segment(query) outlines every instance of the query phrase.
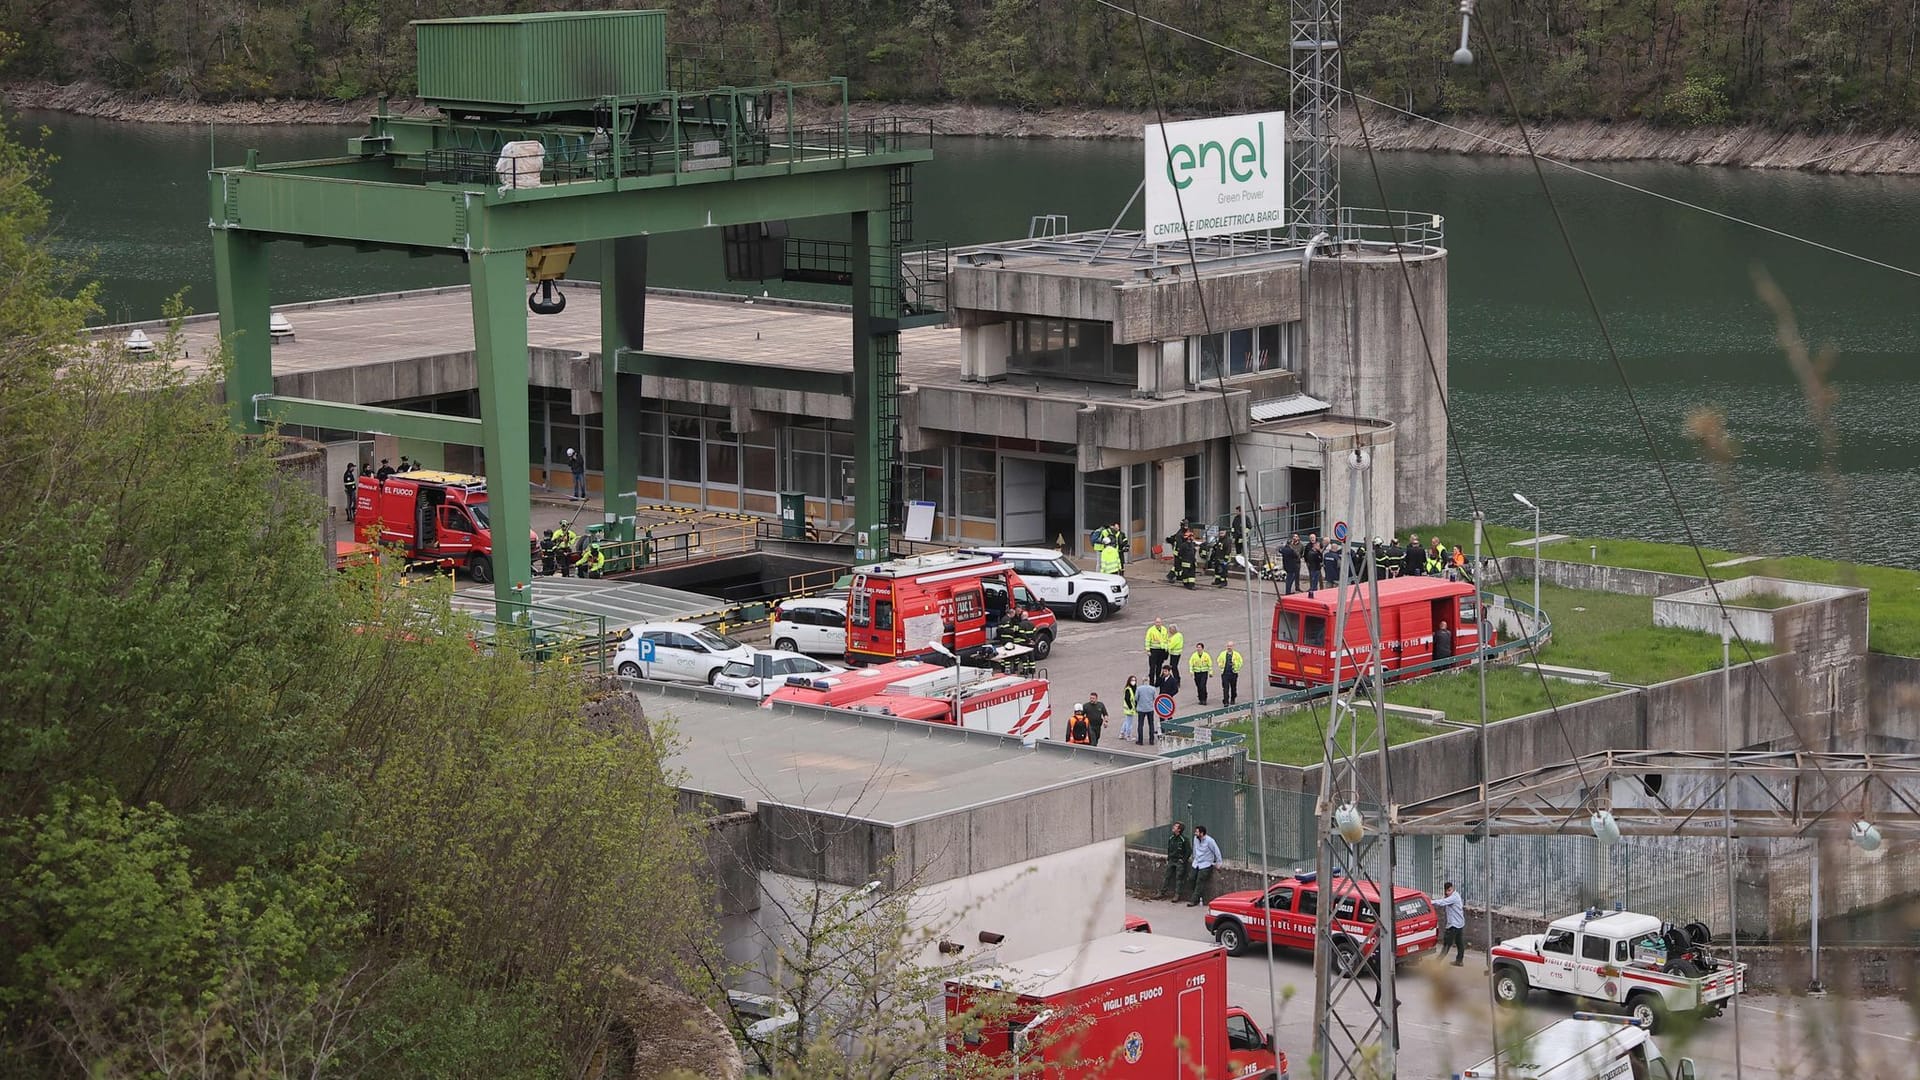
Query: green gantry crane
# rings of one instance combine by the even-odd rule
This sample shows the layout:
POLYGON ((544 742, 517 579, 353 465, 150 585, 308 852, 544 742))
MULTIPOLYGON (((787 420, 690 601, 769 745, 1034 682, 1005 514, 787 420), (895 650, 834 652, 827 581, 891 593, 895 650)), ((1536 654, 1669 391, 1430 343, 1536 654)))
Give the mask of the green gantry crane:
POLYGON ((851 233, 832 279, 851 287, 856 518, 860 559, 886 557, 898 451, 899 330, 937 317, 913 311, 902 288, 903 245, 911 240, 911 166, 932 158, 929 126, 891 118, 850 120, 845 80, 685 90, 669 60, 664 11, 544 13, 417 22, 419 95, 439 116, 389 116, 384 105, 341 157, 246 165, 210 171, 209 198, 221 332, 231 346, 226 393, 235 425, 253 432, 270 423, 299 424, 483 447, 496 545, 495 596, 502 621, 532 573, 529 546, 505 540, 529 531, 528 318, 565 305, 552 288, 578 244, 601 244, 604 510, 610 523, 632 523, 638 452, 629 417, 639 408, 641 375, 658 374, 845 394, 847 376, 667 355, 644 349, 647 236, 710 227, 767 235, 764 223, 847 214, 851 233), (481 417, 474 419, 275 395, 270 346, 266 247, 274 241, 460 256, 469 267, 481 417), (802 122, 808 105, 829 121, 802 122))

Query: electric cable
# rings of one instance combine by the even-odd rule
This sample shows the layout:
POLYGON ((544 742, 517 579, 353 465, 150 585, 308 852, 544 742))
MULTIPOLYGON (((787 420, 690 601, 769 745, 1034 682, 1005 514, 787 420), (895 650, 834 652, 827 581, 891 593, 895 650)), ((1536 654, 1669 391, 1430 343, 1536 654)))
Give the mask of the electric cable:
MULTIPOLYGON (((1629 182, 1547 155, 1538 155, 1537 160, 1585 177, 1826 252, 1909 277, 1920 277, 1920 271, 1881 260, 1629 182)), ((1527 148, 1451 124, 1363 94, 1332 87, 1337 92, 1387 111, 1500 148, 1515 156, 1527 156, 1527 148)), ((1290 71, 1284 65, 1186 29, 1150 17, 1140 16, 1142 20, 1166 31, 1212 47, 1257 64, 1282 71, 1290 71)), ((1109 0, 1093 0, 1097 4, 1125 13, 1126 9, 1109 0)))

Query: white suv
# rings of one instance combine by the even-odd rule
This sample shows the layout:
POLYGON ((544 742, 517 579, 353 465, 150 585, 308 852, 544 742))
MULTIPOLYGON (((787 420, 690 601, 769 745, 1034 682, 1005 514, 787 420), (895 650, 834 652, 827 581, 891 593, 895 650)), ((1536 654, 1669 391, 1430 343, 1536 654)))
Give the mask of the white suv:
POLYGON ((842 598, 802 598, 785 601, 777 606, 771 628, 771 639, 774 649, 820 656, 844 657, 846 650, 846 599, 842 598))
POLYGON ((1042 548, 979 547, 970 550, 996 557, 1010 564, 1039 599, 1060 614, 1072 612, 1085 621, 1096 622, 1126 605, 1129 587, 1124 577, 1082 570, 1058 551, 1042 548))

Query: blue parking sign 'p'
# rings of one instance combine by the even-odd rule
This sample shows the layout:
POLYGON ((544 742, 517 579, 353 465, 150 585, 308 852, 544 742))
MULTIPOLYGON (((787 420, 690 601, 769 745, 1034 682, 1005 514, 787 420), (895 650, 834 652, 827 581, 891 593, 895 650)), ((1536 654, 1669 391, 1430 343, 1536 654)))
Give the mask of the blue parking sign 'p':
POLYGON ((1172 696, 1165 694, 1160 694, 1154 700, 1153 707, 1156 714, 1163 721, 1172 718, 1175 714, 1175 702, 1172 696))
POLYGON ((637 644, 637 654, 639 662, 650 663, 656 661, 656 643, 652 640, 643 638, 637 644))

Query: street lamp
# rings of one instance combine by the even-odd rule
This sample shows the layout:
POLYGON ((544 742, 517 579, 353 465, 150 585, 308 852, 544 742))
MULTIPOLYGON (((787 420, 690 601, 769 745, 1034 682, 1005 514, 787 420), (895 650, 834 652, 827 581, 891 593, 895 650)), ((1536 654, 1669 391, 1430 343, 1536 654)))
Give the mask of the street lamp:
POLYGON ((1539 507, 1530 501, 1523 495, 1517 492, 1512 495, 1517 502, 1533 511, 1534 515, 1534 548, 1535 552, 1534 567, 1534 628, 1537 633, 1542 616, 1540 594, 1541 570, 1540 538, 1541 534, 1541 513, 1539 507))

